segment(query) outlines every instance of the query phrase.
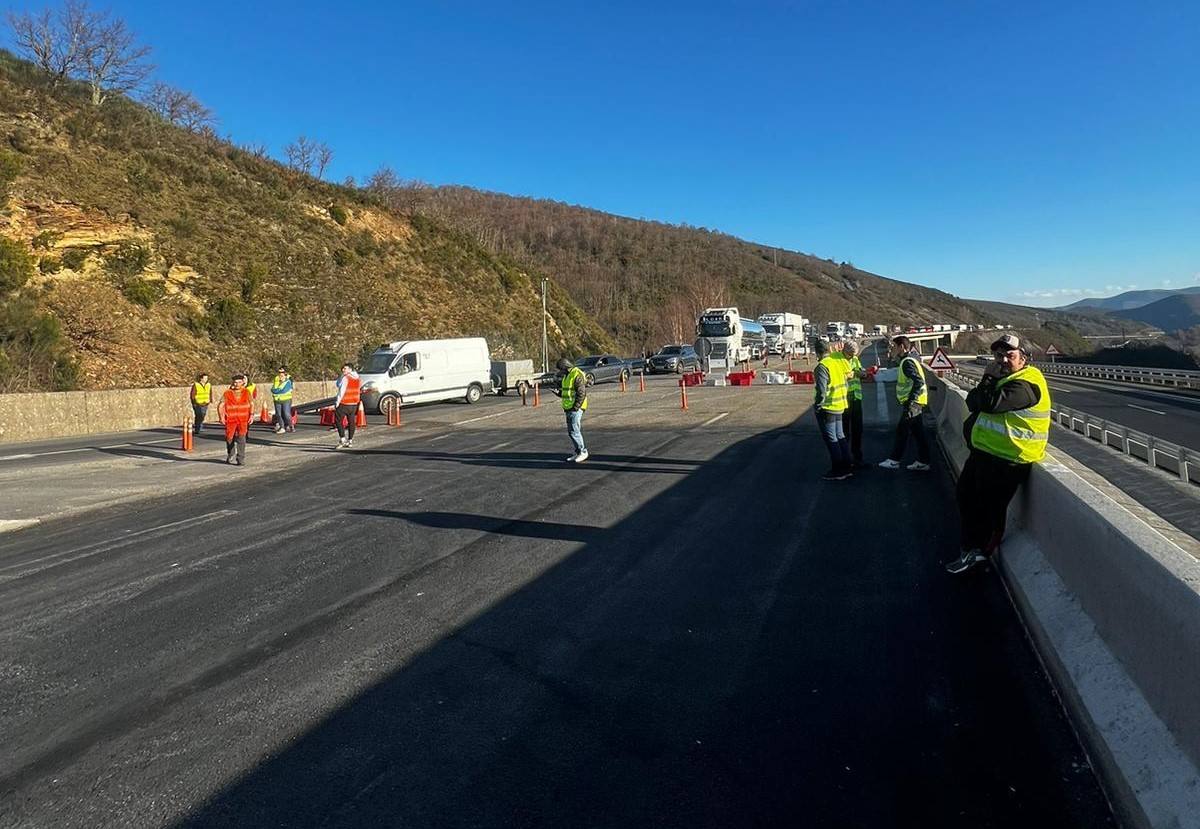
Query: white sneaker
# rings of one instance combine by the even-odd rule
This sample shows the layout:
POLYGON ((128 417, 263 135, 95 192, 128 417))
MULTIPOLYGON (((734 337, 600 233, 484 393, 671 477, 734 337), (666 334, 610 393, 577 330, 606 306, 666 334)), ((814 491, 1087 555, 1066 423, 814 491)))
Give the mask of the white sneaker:
POLYGON ((931 469, 931 465, 918 461, 913 462, 906 467, 906 469, 914 471, 927 471, 931 469))
POLYGON ((900 464, 896 461, 889 458, 879 463, 878 466, 882 468, 895 470, 900 468, 900 464))
POLYGON ((348 439, 345 444, 346 448, 352 448, 354 444, 352 439, 348 439))
POLYGON ((342 448, 346 448, 348 444, 346 438, 340 438, 336 448, 340 449, 342 448))
POLYGON ((577 463, 581 463, 587 460, 589 456, 588 450, 585 450, 575 457, 574 462, 577 463))
POLYGON ((574 454, 564 459, 568 463, 573 463, 577 461, 578 456, 574 454))

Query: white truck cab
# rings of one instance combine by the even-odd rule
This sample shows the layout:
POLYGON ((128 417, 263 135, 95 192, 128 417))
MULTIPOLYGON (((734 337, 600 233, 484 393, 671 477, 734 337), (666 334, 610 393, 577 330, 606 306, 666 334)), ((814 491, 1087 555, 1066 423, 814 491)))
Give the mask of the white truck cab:
POLYGON ((360 373, 364 406, 368 411, 385 413, 398 401, 403 405, 414 403, 462 399, 469 403, 477 402, 485 392, 492 391, 491 364, 486 340, 482 338, 398 341, 381 345, 371 356, 360 373))

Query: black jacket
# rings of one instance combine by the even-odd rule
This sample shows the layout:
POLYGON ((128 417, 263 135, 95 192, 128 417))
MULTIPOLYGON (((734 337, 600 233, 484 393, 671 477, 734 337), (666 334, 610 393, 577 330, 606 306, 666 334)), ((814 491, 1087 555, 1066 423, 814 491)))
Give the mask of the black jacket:
POLYGON ((999 378, 986 374, 977 386, 969 391, 966 398, 967 407, 971 413, 965 421, 963 429, 964 438, 970 447, 972 429, 981 412, 1000 413, 1033 407, 1039 402, 1041 394, 1037 386, 1025 380, 1012 380, 999 387, 999 378))

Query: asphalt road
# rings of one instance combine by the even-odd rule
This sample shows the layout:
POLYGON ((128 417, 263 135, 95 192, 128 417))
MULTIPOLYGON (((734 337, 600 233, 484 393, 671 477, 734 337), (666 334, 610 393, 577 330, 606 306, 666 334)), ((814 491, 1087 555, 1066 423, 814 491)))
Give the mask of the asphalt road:
MULTIPOLYGON (((828 459, 794 388, 697 392, 691 412, 606 412, 599 399, 585 424, 593 459, 579 468, 562 463, 568 445, 556 418, 524 427, 470 428, 321 456, 301 469, 248 479, 169 501, 149 501, 9 534, 0 554, 0 826, 839 826, 1111 826, 1106 803, 993 572, 954 581, 939 566, 956 552, 952 485, 944 469, 924 475, 868 470, 847 484, 819 481, 828 459)), ((882 458, 891 436, 883 430, 867 434, 868 455, 882 458)))

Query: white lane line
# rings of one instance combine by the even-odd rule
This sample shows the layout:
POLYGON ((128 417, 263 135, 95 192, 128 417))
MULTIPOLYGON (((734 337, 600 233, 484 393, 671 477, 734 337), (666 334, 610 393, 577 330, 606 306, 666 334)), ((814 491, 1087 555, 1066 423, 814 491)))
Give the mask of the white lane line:
POLYGON ((129 533, 117 539, 96 542, 85 546, 2 567, 0 573, 41 564, 45 565, 8 576, 0 574, 0 582, 23 577, 58 564, 67 563, 101 553, 121 548, 135 542, 140 537, 166 530, 177 530, 225 517, 236 515, 238 511, 226 509, 129 533))
POLYGON ((507 411, 497 413, 473 418, 472 418, 450 424, 452 427, 456 427, 467 424, 484 420, 490 419, 501 416, 510 414, 513 412, 507 411))
POLYGON ((496 445, 483 450, 482 451, 486 453, 494 452, 511 445, 512 441, 506 441, 500 443, 496 445))
POLYGON ((1148 408, 1134 404, 1125 404, 1129 407, 1143 411, 1160 415, 1164 415, 1167 413, 1165 412, 1148 408))
POLYGON ((33 453, 28 453, 6 456, 0 456, 0 461, 52 456, 75 453, 150 445, 173 442, 179 438, 168 438, 158 440, 116 444, 112 445, 80 447, 76 448, 33 453))
POLYGON ((451 433, 447 433, 430 439, 430 443, 439 441, 451 437, 451 433))
POLYGON ((0 456, 0 461, 14 460, 25 459, 36 457, 36 455, 27 453, 25 454, 20 454, 5 456, 0 456))
POLYGON ((701 426, 709 426, 715 423, 728 416, 729 412, 723 412, 705 421, 701 426))
POLYGON ((35 518, 31 519, 0 519, 0 533, 17 530, 27 527, 36 525, 40 523, 40 519, 35 518))

